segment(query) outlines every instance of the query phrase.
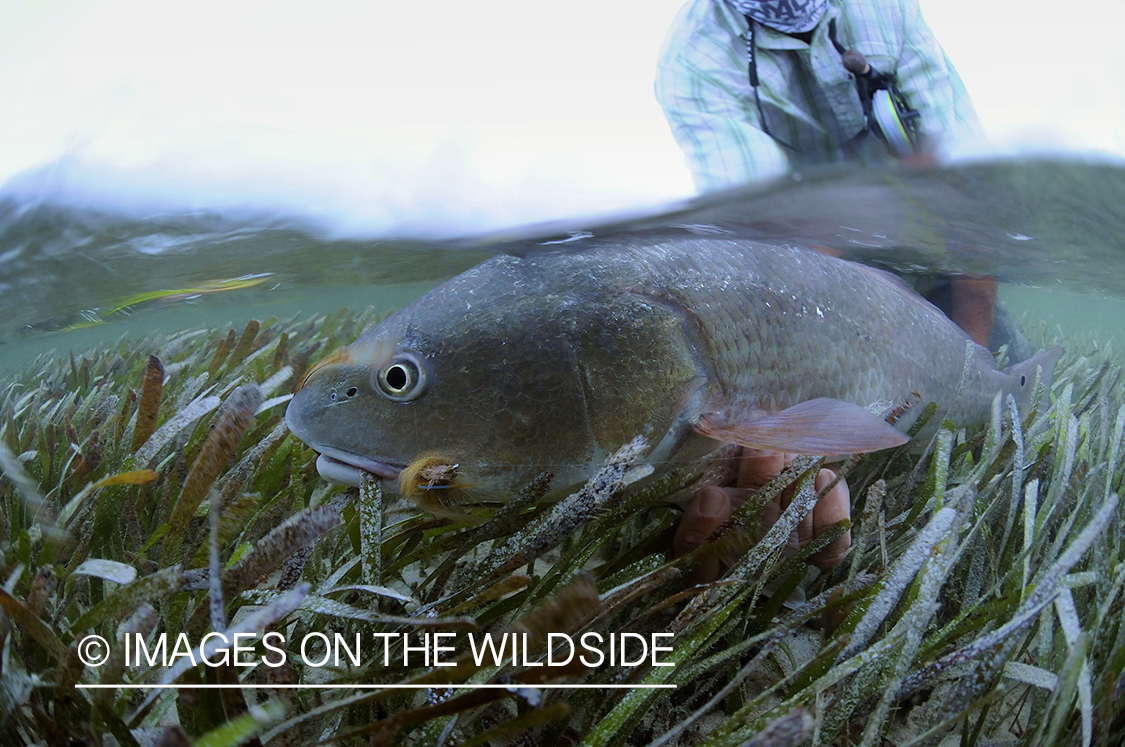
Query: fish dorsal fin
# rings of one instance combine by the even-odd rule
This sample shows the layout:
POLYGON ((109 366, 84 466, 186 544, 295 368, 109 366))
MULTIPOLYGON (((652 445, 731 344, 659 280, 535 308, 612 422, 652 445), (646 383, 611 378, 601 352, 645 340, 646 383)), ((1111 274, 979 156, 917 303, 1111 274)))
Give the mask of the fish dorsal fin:
POLYGON ((721 413, 705 413, 694 427, 700 435, 720 441, 754 448, 810 455, 865 453, 898 446, 909 441, 909 437, 866 409, 854 404, 827 398, 816 398, 775 413, 758 415, 733 422, 724 422, 721 413))

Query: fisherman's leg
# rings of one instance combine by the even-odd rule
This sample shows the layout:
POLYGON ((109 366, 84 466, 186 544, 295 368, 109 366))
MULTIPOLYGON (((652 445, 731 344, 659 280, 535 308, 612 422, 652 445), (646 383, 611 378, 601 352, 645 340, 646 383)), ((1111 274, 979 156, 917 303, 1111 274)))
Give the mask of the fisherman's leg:
POLYGON ((989 347, 993 328, 997 297, 997 282, 990 276, 958 275, 950 279, 951 301, 950 318, 976 342, 985 347, 989 347))
POLYGON ((924 276, 915 280, 917 290, 930 302, 962 327, 975 341, 984 345, 994 352, 1004 345, 1008 346, 1007 356, 1009 364, 1016 363, 1031 357, 1031 349, 1009 312, 996 301, 996 283, 992 278, 972 276, 924 276), (983 328, 990 319, 991 327, 986 335, 983 328))

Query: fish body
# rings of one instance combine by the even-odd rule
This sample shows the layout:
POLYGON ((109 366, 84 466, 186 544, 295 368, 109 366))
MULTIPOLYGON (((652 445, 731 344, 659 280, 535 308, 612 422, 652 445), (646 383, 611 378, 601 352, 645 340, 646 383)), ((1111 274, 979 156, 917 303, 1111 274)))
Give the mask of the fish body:
POLYGON ((985 421, 996 393, 1013 394, 1022 405, 1031 397, 1039 367, 1048 378, 1061 349, 1050 350, 1006 371, 997 370, 993 356, 894 276, 802 248, 736 240, 679 239, 664 241, 596 241, 576 250, 496 256, 456 277, 393 314, 311 370, 286 411, 290 430, 322 455, 317 467, 327 479, 358 485, 364 471, 389 478, 425 454, 457 466, 458 479, 489 495, 511 494, 543 472, 553 471, 558 488, 583 482, 620 446, 641 434, 650 446, 647 461, 661 466, 698 458, 727 442, 801 453, 859 453, 901 444, 922 407, 910 408, 893 427, 865 408, 881 403, 887 409, 918 396, 961 426, 985 421))

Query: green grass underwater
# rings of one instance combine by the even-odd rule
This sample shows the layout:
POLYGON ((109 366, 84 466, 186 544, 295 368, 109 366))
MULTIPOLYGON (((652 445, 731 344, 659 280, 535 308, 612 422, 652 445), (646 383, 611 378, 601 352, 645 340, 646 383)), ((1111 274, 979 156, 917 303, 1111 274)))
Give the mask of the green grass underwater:
POLYGON ((542 504, 543 480, 509 503, 460 507, 463 516, 422 514, 376 484, 353 490, 325 484, 315 472, 315 455, 284 429, 284 401, 308 366, 370 325, 373 315, 342 312, 334 316, 266 322, 223 334, 206 330, 124 341, 74 358, 42 357, 0 388, 0 743, 7 745, 316 745, 831 745, 1121 745, 1125 740, 1125 521, 1119 503, 1125 404, 1120 358, 1093 343, 1068 338, 1047 412, 1019 413, 998 400, 989 426, 969 432, 943 428, 924 454, 899 450, 865 456, 845 466, 853 497, 853 548, 844 563, 827 573, 808 569, 803 559, 846 529, 841 525, 793 558, 781 555, 791 527, 811 505, 818 460, 802 457, 744 507, 714 541, 684 559, 665 556, 680 508, 668 498, 690 488, 702 470, 681 468, 638 490, 618 490, 635 475, 635 457, 624 448, 583 491, 559 504, 542 504), (398 651, 386 667, 383 646, 365 645, 362 661, 321 666, 292 652, 283 666, 192 666, 188 655, 164 665, 125 660, 126 637, 186 634, 193 646, 209 631, 278 633, 295 642, 311 632, 363 637, 446 632, 458 652, 469 635, 525 633, 533 660, 545 655, 548 633, 672 633, 671 667, 478 665, 462 652, 456 667, 403 666, 398 651), (775 529, 758 539, 756 511, 791 480, 797 495, 775 529), (684 571, 717 552, 733 562, 722 580, 685 589, 684 571), (99 668, 82 664, 80 643, 93 633, 108 641, 108 659, 99 668), (547 683, 676 685, 675 689, 546 689, 547 683), (254 688, 123 689, 112 685, 172 683, 187 685, 259 685, 254 688), (488 689, 354 687, 488 682, 488 689))

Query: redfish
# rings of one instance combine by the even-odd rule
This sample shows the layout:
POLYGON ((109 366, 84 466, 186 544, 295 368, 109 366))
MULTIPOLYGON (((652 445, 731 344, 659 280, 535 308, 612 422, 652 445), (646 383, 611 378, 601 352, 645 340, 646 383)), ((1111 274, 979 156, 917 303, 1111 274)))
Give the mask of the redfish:
POLYGON ((359 484, 364 472, 392 480, 409 464, 428 455, 456 468, 457 480, 488 496, 508 496, 547 470, 559 489, 584 482, 618 448, 640 434, 649 445, 646 460, 659 467, 702 457, 725 443, 804 454, 853 454, 900 446, 922 407, 911 407, 891 426, 880 412, 913 399, 937 404, 938 416, 966 426, 985 421, 998 392, 1026 407, 1040 378, 1046 386, 1062 350, 1055 347, 1002 372, 988 350, 976 344, 941 312, 889 274, 802 248, 716 238, 660 241, 597 240, 574 249, 495 256, 438 287, 390 316, 311 370, 287 409, 290 430, 319 454, 320 475, 336 483, 359 484))

